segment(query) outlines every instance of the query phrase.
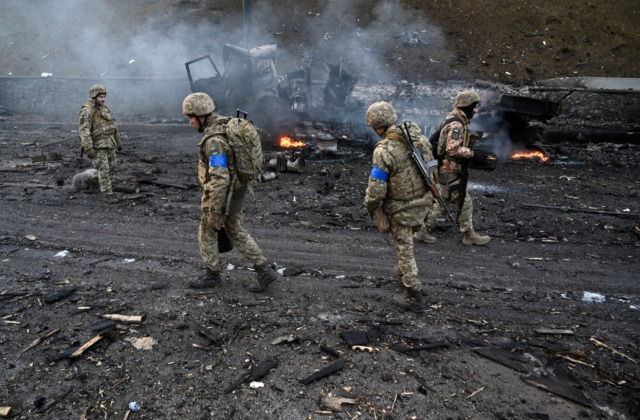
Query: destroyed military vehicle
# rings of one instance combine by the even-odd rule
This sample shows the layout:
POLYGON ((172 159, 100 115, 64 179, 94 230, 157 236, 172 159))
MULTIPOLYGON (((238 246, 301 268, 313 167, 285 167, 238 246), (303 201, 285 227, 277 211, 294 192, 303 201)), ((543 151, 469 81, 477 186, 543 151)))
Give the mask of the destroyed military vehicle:
POLYGON ((308 120, 330 122, 344 119, 344 109, 347 97, 358 80, 343 70, 341 65, 327 65, 328 79, 321 92, 323 98, 316 98, 310 72, 312 53, 306 50, 303 56, 303 65, 301 69, 278 76, 274 62, 278 47, 273 44, 246 49, 227 43, 223 49, 223 71, 219 69, 209 54, 190 61, 185 64, 192 92, 204 92, 213 97, 218 113, 225 115, 242 116, 245 112, 256 125, 269 133, 269 138, 274 139, 285 133, 290 133, 300 120, 308 120))

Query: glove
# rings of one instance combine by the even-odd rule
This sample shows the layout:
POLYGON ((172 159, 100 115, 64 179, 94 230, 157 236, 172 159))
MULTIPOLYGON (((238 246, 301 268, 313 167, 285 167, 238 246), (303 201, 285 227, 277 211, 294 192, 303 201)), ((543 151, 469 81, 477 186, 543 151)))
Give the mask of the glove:
POLYGON ((122 143, 118 143, 117 148, 118 151, 122 151, 123 147, 122 143))
POLYGON ((91 148, 87 150, 86 153, 88 157, 88 158, 93 159, 95 158, 96 154, 95 150, 92 148, 91 148))
POLYGON ((382 206, 380 206, 373 212, 372 216, 375 224, 377 228, 380 233, 385 233, 389 232, 391 227, 390 225, 390 221, 388 216, 385 212, 382 206))
POLYGON ((221 214, 219 214, 212 212, 208 212, 207 215, 207 226, 212 230, 217 232, 221 230, 226 220, 226 216, 221 214))

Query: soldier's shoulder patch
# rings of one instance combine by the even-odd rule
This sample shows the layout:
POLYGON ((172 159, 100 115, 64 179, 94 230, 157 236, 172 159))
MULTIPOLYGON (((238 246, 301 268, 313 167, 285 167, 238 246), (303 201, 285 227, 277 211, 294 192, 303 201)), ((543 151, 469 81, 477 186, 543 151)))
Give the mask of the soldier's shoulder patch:
POLYGON ((460 136, 461 130, 458 128, 454 128, 451 135, 452 139, 457 140, 461 137, 460 136))

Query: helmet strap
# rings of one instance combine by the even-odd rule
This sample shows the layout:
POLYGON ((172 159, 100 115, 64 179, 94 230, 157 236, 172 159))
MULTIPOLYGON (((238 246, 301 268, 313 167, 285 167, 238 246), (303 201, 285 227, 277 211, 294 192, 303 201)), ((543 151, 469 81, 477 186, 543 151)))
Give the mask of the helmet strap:
POLYGON ((201 120, 202 117, 198 115, 196 119, 198 123, 198 132, 201 132, 205 130, 207 120, 210 114, 204 116, 204 120, 201 120))

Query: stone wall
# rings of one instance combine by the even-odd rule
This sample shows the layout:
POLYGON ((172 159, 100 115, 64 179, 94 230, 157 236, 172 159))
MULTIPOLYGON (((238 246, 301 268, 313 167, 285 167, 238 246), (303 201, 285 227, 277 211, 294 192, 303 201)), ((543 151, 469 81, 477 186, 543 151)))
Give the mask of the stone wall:
POLYGON ((182 100, 190 93, 188 79, 179 79, 121 78, 101 79, 70 77, 0 77, 0 105, 17 114, 28 116, 40 116, 57 120, 61 123, 77 123, 77 114, 82 105, 87 102, 89 89, 94 84, 103 84, 108 91, 106 102, 118 121, 125 122, 149 122, 149 120, 184 120, 181 111, 182 100))

